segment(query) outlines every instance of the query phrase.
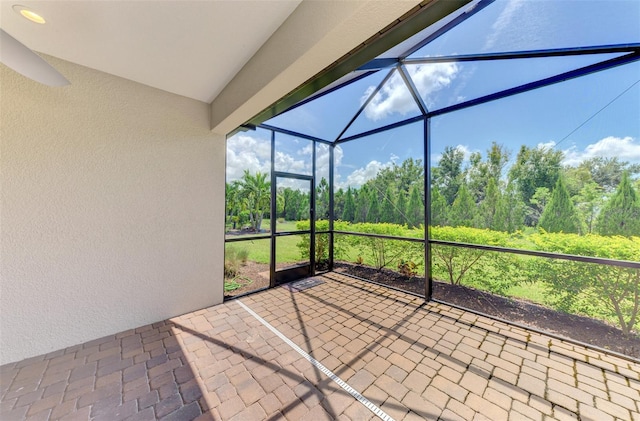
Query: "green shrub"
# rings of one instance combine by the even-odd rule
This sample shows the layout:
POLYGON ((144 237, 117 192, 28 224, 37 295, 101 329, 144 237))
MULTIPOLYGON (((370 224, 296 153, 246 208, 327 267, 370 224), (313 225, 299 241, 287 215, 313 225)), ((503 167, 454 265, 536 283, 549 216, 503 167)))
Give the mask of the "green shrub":
POLYGON ((248 251, 245 249, 227 248, 225 252, 224 275, 225 278, 230 279, 236 278, 238 276, 240 269, 247 261, 248 255, 248 251))
MULTIPOLYGON (((536 284, 544 296, 542 302, 556 309, 616 323, 626 335, 640 328, 640 269, 547 258, 542 258, 444 245, 432 244, 431 249, 433 278, 458 285, 466 285, 500 295, 507 295, 510 289, 536 284)), ((511 234, 492 230, 463 227, 430 227, 430 237, 438 240, 503 247, 526 248, 565 254, 598 257, 636 262, 640 261, 640 238, 636 237, 565 234, 532 229, 511 234)), ((349 259, 381 269, 386 267, 396 269, 407 277, 417 276, 419 263, 424 259, 423 244, 399 240, 347 235, 335 235, 335 259, 349 259)), ((403 225, 384 223, 354 223, 335 221, 335 230, 367 233, 399 237, 424 238, 424 227, 410 229, 403 225)), ((328 234, 317 234, 316 239, 316 262, 320 263, 328 261, 328 234)), ((304 259, 309 257, 309 236, 297 244, 304 259)), ((316 221, 316 231, 328 231, 328 221, 316 221)), ((299 221, 296 229, 309 230, 309 221, 299 221)))
MULTIPOLYGON (((328 265, 329 255, 329 234, 316 234, 315 255, 315 261, 317 265, 328 265)), ((334 236, 334 259, 343 259, 348 245, 346 240, 340 236, 334 236)), ((310 243, 310 236, 304 235, 298 243, 297 246, 300 251, 301 259, 309 259, 310 243)), ((328 231, 329 225, 328 220, 318 220, 316 223, 316 231, 328 231)), ((302 231, 310 229, 310 220, 304 220, 296 222, 296 228, 302 231)), ((344 230, 349 223, 339 221, 334 221, 334 229, 339 230, 344 230)))
MULTIPOLYGON (((559 309, 570 312, 613 321, 627 334, 640 325, 638 318, 640 310, 640 269, 626 268, 596 263, 590 263, 552 259, 534 259, 528 267, 529 276, 536 277, 544 282, 549 292, 554 298, 553 303, 559 309)), ((574 234, 550 233, 543 232, 529 237, 540 250, 575 255, 591 256, 636 262, 640 261, 640 237, 604 236, 591 234, 582 236, 574 234)))
POLYGON ((244 249, 239 249, 238 251, 237 249, 236 255, 237 259, 239 259, 242 265, 245 265, 247 263, 248 255, 248 250, 244 249))
MULTIPOLYGON (((368 257, 366 261, 378 270, 387 267, 395 267, 400 260, 411 261, 420 261, 424 253, 424 247, 422 243, 418 243, 392 239, 358 236, 350 236, 348 241, 351 245, 359 250, 359 255, 368 257)), ((391 236, 398 237, 407 237, 407 228, 401 225, 388 223, 358 223, 349 225, 349 231, 391 236)))
MULTIPOLYGON (((515 255, 468 248, 443 245, 431 245, 433 277, 446 281, 453 285, 466 285, 485 290, 498 295, 506 295, 507 290, 522 281, 519 274, 520 260, 515 255)), ((464 227, 431 227, 431 238, 447 241, 497 246, 508 246, 510 241, 509 234, 497 231, 464 227)))

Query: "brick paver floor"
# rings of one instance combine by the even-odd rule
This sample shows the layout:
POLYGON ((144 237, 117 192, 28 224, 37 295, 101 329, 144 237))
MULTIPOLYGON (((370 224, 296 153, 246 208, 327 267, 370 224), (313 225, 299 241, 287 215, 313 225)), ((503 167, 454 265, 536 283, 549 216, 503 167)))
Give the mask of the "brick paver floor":
POLYGON ((325 283, 297 293, 277 288, 175 318, 8 365, 0 366, 1 393, 0 420, 90 419, 103 420, 181 420, 200 419, 247 420, 318 420, 331 419, 360 420, 379 419, 376 414, 396 420, 440 419, 445 420, 521 420, 574 419, 604 421, 609 420, 640 420, 640 364, 559 340, 441 304, 427 303, 416 297, 331 273, 322 277, 325 283), (313 364, 248 311, 256 313, 320 364, 313 364), (345 389, 324 373, 323 366, 346 383, 345 389))

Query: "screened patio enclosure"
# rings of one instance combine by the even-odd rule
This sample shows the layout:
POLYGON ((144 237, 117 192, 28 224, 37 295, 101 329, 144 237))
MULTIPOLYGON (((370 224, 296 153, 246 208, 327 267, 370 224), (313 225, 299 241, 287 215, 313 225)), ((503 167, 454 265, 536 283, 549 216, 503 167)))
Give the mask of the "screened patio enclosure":
MULTIPOLYGON (((473 1, 410 37, 377 57, 278 113, 268 110, 233 133, 227 140, 227 185, 225 294, 230 297, 333 270, 419 295, 521 322, 528 322, 498 307, 505 302, 576 316, 576 321, 599 323, 620 332, 634 348, 640 328, 640 20, 640 2, 549 1, 473 1)), ((556 328, 557 333, 570 335, 572 325, 556 328)))

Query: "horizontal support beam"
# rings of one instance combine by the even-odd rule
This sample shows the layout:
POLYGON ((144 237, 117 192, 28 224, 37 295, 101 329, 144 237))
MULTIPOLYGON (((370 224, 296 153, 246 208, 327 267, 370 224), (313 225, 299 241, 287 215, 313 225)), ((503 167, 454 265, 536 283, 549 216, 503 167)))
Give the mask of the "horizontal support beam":
POLYGON ((346 231, 334 230, 334 234, 351 235, 365 237, 377 238, 384 239, 393 240, 414 242, 421 243, 425 242, 424 238, 401 237, 385 235, 369 233, 355 232, 346 231))
POLYGON ((259 240, 268 239, 272 238, 270 234, 261 234, 263 235, 249 236, 240 236, 236 238, 225 238, 225 243, 239 242, 244 241, 259 240))
POLYGON ((274 171, 274 175, 275 177, 288 178, 296 179, 306 181, 312 181, 314 176, 310 175, 306 175, 293 173, 278 171, 274 171))
POLYGON ((440 109, 429 112, 428 116, 432 117, 463 109, 526 92, 594 73, 640 60, 640 53, 634 53, 608 60, 570 71, 557 75, 495 93, 440 109))
POLYGON ((402 60, 402 64, 424 64, 454 62, 485 61, 515 59, 540 58, 549 57, 572 56, 600 54, 627 53, 640 52, 640 43, 632 43, 630 44, 621 44, 597 46, 539 50, 533 50, 514 52, 488 53, 478 54, 458 55, 437 57, 415 58, 409 58, 402 60))
POLYGON ((488 251, 525 255, 530 256, 582 262, 627 268, 640 269, 640 262, 626 261, 594 257, 588 256, 572 255, 541 251, 521 249, 465 243, 431 239, 428 243, 432 244, 481 250, 488 251))
POLYGON ((274 126, 263 124, 261 124, 256 127, 260 128, 295 137, 297 137, 325 144, 332 144, 332 142, 324 139, 319 138, 305 134, 299 133, 291 130, 279 128, 274 126))
POLYGON ((415 117, 385 126, 365 132, 355 135, 340 139, 335 142, 336 145, 353 140, 360 138, 366 137, 381 132, 395 128, 400 127, 420 121, 425 119, 427 117, 420 115, 415 117))
POLYGON ((298 235, 306 235, 311 234, 311 231, 307 230, 300 230, 298 231, 278 232, 274 233, 273 236, 276 237, 280 237, 298 235))
MULTIPOLYGON (((596 257, 565 254, 534 250, 519 249, 504 247, 439 240, 430 239, 427 243, 431 244, 488 251, 514 254, 579 262, 597 264, 634 269, 640 269, 640 262, 628 261, 596 257)), ((421 238, 401 237, 368 233, 334 230, 333 234, 349 235, 374 238, 421 243, 426 241, 421 238)), ((225 242, 250 241, 250 240, 270 238, 270 234, 258 237, 225 239, 225 242)), ((308 234, 308 231, 297 231, 295 232, 279 233, 273 234, 277 236, 304 234, 308 234)), ((330 234, 332 231, 323 231, 316 234, 330 234)))

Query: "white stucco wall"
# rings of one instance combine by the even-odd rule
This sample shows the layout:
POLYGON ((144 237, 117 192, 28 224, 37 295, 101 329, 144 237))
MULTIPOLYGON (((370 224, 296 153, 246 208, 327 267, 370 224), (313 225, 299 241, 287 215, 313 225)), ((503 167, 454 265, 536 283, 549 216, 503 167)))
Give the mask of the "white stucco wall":
POLYGON ((0 65, 0 171, 1 193, 0 224, 0 364, 16 361, 222 302, 225 138, 210 132, 208 105, 56 59, 47 59, 73 83, 65 88, 51 88, 35 83, 0 65))

